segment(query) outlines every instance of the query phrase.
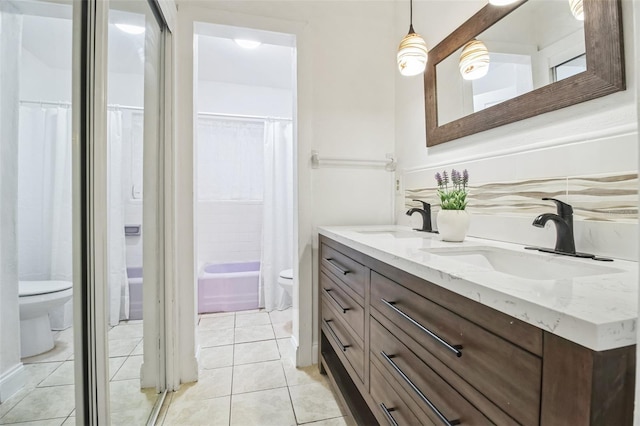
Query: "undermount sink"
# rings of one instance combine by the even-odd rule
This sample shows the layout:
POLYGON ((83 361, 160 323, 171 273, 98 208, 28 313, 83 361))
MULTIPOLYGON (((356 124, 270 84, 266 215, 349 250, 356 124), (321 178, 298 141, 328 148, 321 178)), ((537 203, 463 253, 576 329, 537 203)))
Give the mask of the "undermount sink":
POLYGON ((425 232, 413 231, 401 230, 403 231, 393 230, 369 230, 365 231, 356 231, 357 233, 365 235, 369 235, 384 236, 398 238, 420 238, 427 237, 433 235, 433 234, 425 232))
POLYGON ((420 249, 435 255, 446 257, 453 260, 502 273, 527 279, 540 280, 551 280, 619 273, 624 271, 616 268, 600 265, 586 261, 581 261, 549 255, 542 255, 525 252, 520 252, 492 247, 471 247, 461 248, 446 248, 420 249))

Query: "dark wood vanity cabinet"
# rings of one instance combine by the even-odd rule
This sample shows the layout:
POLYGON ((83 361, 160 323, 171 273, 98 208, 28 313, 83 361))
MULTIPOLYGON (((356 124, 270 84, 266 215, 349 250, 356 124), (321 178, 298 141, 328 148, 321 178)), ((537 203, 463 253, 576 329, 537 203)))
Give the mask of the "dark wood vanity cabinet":
POLYGON ((630 425, 633 420, 635 373, 635 346, 600 352, 590 350, 374 259, 321 235, 319 264, 320 302, 320 369, 326 371, 359 424, 438 425, 630 425))

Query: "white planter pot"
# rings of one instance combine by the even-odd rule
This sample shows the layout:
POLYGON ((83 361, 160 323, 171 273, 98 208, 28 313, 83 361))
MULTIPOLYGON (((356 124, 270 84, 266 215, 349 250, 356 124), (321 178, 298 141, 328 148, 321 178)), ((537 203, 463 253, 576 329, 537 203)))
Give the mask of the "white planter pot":
POLYGON ((437 219, 438 231, 441 236, 443 241, 454 242, 463 242, 469 227, 470 219, 468 212, 465 210, 441 210, 438 212, 437 219))

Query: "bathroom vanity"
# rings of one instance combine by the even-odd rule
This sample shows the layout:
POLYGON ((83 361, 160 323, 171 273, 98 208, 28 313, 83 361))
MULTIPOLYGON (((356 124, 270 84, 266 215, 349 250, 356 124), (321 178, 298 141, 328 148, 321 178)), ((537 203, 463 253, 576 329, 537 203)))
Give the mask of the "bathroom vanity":
POLYGON ((629 425, 633 422, 638 273, 636 263, 620 261, 605 264, 589 260, 561 259, 556 255, 526 252, 521 246, 469 238, 463 243, 442 243, 437 235, 420 233, 404 227, 326 227, 319 230, 319 352, 320 368, 329 375, 358 424, 424 425, 517 425, 629 425))

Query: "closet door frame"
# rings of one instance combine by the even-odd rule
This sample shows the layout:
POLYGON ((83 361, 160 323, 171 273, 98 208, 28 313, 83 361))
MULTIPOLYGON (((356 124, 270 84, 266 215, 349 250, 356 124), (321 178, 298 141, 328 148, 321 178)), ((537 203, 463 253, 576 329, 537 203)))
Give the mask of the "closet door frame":
MULTIPOLYGON (((110 425, 108 361, 107 278, 107 142, 106 134, 107 98, 107 59, 109 2, 105 0, 73 0, 73 87, 72 102, 73 200, 74 316, 76 425, 110 425)), ((173 0, 149 0, 150 6, 156 10, 162 30, 160 85, 164 92, 161 96, 161 122, 158 131, 159 147, 156 158, 147 159, 157 164, 157 205, 160 210, 155 225, 157 238, 162 244, 155 261, 160 278, 155 285, 153 293, 154 302, 150 328, 144 335, 153 340, 153 377, 146 378, 153 381, 158 392, 175 388, 174 326, 176 281, 173 274, 175 253, 172 247, 175 227, 172 222, 174 206, 174 96, 174 41, 172 35, 175 25, 177 9, 173 0)))

